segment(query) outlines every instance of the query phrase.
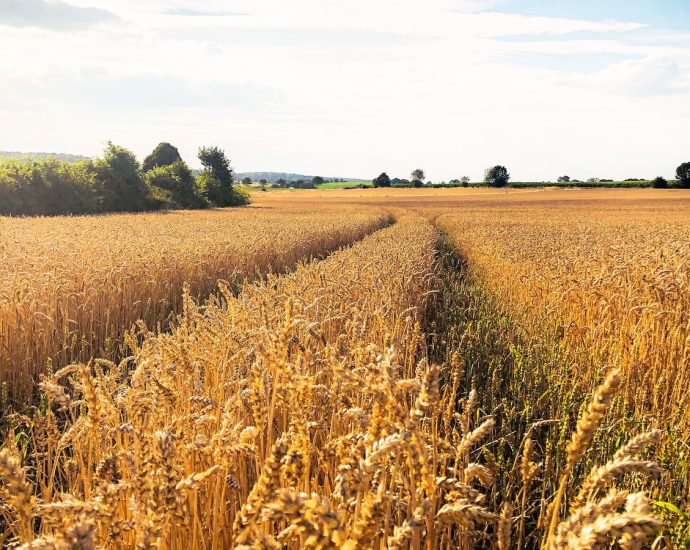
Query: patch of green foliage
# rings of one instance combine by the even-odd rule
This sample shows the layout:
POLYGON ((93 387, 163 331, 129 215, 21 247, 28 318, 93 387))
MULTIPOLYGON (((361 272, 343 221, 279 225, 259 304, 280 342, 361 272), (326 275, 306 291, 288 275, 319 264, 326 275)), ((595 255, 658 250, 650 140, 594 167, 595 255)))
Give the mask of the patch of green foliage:
POLYGON ((57 215, 90 214, 109 212, 135 212, 164 209, 185 209, 232 206, 249 203, 249 194, 233 185, 233 174, 224 152, 217 148, 201 148, 199 157, 205 169, 196 177, 171 144, 160 144, 146 160, 146 169, 142 169, 133 152, 109 142, 101 159, 72 162, 57 159, 15 160, 0 161, 0 215, 57 215))
POLYGON ((371 187, 373 186, 371 181, 345 181, 341 182, 327 182, 322 184, 317 187, 319 189, 349 189, 367 187, 371 187))

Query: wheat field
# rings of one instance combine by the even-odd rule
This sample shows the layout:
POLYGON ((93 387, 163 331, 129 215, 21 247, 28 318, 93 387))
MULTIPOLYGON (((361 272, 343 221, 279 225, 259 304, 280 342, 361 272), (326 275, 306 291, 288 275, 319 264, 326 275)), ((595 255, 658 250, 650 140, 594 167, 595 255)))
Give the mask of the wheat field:
POLYGON ((216 289, 219 280, 233 286, 266 273, 285 271, 299 261, 324 254, 389 223, 390 219, 380 208, 335 210, 324 205, 317 208, 260 209, 254 208, 227 211, 180 212, 52 218, 0 218, 0 382, 4 385, 2 411, 11 399, 14 406, 30 398, 36 375, 63 367, 74 361, 85 361, 94 356, 114 360, 127 355, 122 345, 124 335, 140 320, 151 330, 166 324, 179 309, 183 285, 188 284, 192 295, 198 298, 206 297, 216 289))
MULTIPOLYGON (((631 192, 412 192, 369 190, 264 194, 257 201, 258 209, 286 216, 284 240, 294 213, 306 231, 321 228, 308 252, 293 253, 275 272, 246 282, 219 276, 204 293, 180 280, 179 312, 164 330, 123 331, 117 345, 129 354, 117 360, 89 352, 34 379, 41 397, 32 409, 6 417, 6 442, 1 452, 3 542, 24 548, 607 548, 679 548, 688 542, 687 392, 688 360, 688 193, 631 192)), ((181 216, 232 216, 236 213, 215 212, 181 216)))

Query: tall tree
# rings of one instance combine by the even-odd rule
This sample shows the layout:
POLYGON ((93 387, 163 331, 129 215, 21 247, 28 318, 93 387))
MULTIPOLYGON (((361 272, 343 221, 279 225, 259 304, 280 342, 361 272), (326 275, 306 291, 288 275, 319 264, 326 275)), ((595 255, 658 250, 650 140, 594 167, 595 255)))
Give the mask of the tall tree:
POLYGON ((230 162, 223 150, 217 147, 214 146, 210 147, 200 147, 198 157, 204 167, 213 177, 217 179, 222 186, 231 187, 234 181, 232 168, 230 166, 230 162))
POLYGON ((154 149, 144 160, 142 166, 142 172, 146 173, 156 167, 168 166, 182 160, 180 155, 178 149, 169 143, 165 142, 160 142, 154 149))
POLYGON ((411 176, 413 180, 418 180, 423 181, 425 178, 425 174, 424 170, 417 168, 411 172, 411 176))
POLYGON ((198 185, 208 202, 216 206, 227 206, 233 204, 233 174, 230 162, 223 150, 215 146, 211 147, 200 147, 198 157, 204 168, 204 170, 198 179, 198 185))
POLYGON ((485 181, 489 186, 496 187, 503 187, 507 185, 509 181, 510 177, 508 170, 504 166, 500 165, 496 165, 486 170, 485 175, 485 181))

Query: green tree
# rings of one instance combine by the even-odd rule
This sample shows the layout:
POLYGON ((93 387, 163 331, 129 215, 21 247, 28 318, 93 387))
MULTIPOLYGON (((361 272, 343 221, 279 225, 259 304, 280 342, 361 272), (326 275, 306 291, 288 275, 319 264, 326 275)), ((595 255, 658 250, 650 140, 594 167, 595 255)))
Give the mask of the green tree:
POLYGON ((314 176, 316 177, 312 178, 312 182, 315 187, 320 185, 324 183, 324 178, 320 176, 314 176))
POLYGON ((652 180, 652 187, 657 188, 667 188, 668 186, 668 181, 664 178, 660 176, 652 180))
POLYGON ((144 160, 142 164, 142 172, 146 173, 156 167, 168 166, 182 160, 180 155, 178 149, 169 143, 165 142, 160 142, 154 149, 144 160))
POLYGON ((104 211, 140 211, 148 209, 152 206, 147 189, 140 175, 138 162, 134 154, 123 147, 108 142, 102 159, 94 164, 95 174, 102 191, 104 211))
POLYGON ((425 172, 421 169, 417 168, 411 172, 412 182, 413 187, 423 187, 423 181, 425 178, 425 172))
POLYGON ((373 179, 372 182, 374 187, 391 187, 391 180, 389 176, 388 176, 386 172, 382 172, 379 176, 373 179))
POLYGON ((205 169, 224 186, 231 188, 234 181, 232 168, 230 166, 230 162, 223 150, 214 146, 212 147, 200 147, 198 157, 205 169))
POLYGON ((251 185, 252 181, 250 177, 245 177, 242 179, 242 183, 245 185, 251 185))
POLYGON ((677 167, 676 173, 676 177, 679 181, 680 186, 686 188, 690 187, 690 162, 686 162, 677 167))
POLYGON ((505 167, 500 165, 496 165, 486 170, 485 175, 484 181, 490 186, 495 187, 503 187, 507 185, 510 179, 510 175, 508 171, 505 167))
POLYGON ((215 146, 213 147, 200 147, 198 157, 204 168, 203 172, 199 177, 197 183, 207 201, 211 204, 217 206, 228 206, 247 203, 245 198, 237 202, 239 198, 245 196, 233 190, 233 174, 230 162, 223 150, 215 146))
POLYGON ((562 176, 560 176, 557 181, 561 183, 567 183, 571 181, 570 177, 566 175, 562 176))

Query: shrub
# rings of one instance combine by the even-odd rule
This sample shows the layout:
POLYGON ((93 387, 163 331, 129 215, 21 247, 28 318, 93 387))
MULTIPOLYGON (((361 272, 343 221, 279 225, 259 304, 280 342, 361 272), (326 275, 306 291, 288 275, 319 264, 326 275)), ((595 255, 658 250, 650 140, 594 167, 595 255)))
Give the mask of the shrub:
POLYGON ((667 188, 668 186, 668 181, 664 178, 660 176, 652 180, 652 187, 657 188, 667 188))
POLYGON ((388 176, 386 172, 382 172, 379 176, 373 179, 372 182, 374 187, 391 187, 391 180, 389 176, 388 176))
POLYGON ((199 191, 191 171, 184 161, 180 160, 170 165, 154 168, 145 174, 145 182, 151 187, 150 191, 153 197, 158 199, 165 198, 162 208, 182 208, 189 209, 202 208, 208 205, 199 191), (162 194, 157 190, 162 190, 167 193, 162 194))
POLYGON ((0 163, 0 215, 56 215, 76 213, 93 213, 101 210, 102 197, 97 184, 92 161, 83 161, 71 164, 66 162, 52 159, 45 159, 28 163, 14 160, 0 163))

